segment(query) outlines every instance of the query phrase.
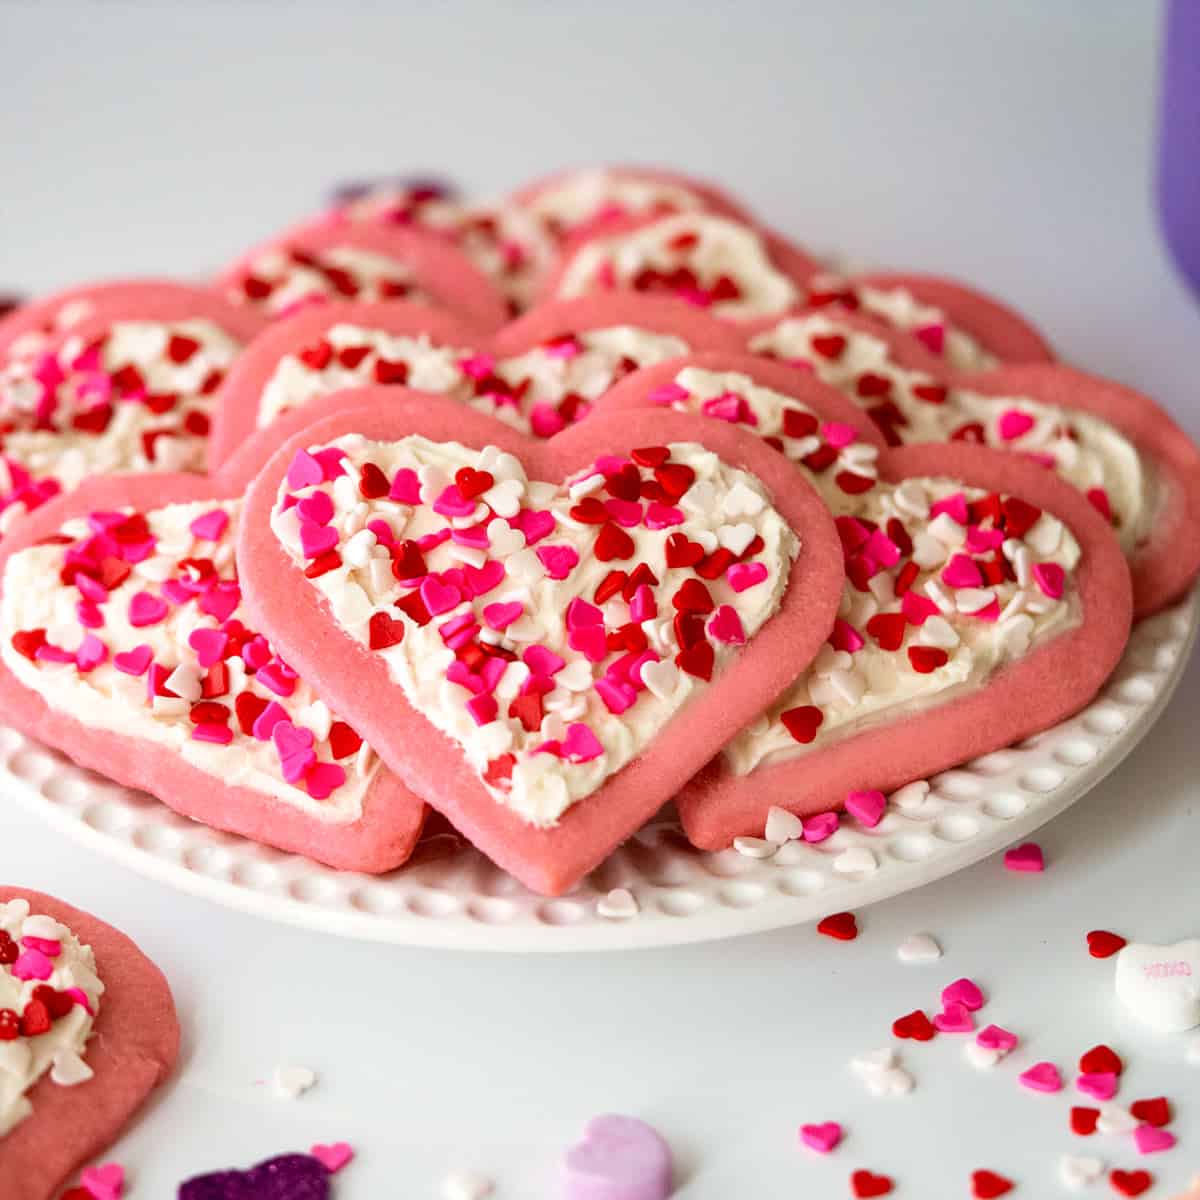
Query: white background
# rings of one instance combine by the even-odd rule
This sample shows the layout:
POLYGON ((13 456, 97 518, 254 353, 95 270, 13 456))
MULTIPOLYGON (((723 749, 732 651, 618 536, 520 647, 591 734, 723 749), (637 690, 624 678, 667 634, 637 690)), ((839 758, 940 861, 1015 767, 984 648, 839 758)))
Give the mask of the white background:
MULTIPOLYGON (((1068 358, 1151 391, 1200 432, 1194 361, 1200 316, 1165 261, 1150 208, 1158 6, 1117 2, 725 5, 633 2, 369 7, 344 1, 335 5, 0 5, 0 287, 41 290, 97 276, 154 272, 199 275, 313 206, 333 180, 424 167, 492 192, 562 164, 609 160, 653 161, 717 177, 792 237, 874 261, 962 273, 1028 310, 1068 358)), ((969 1171, 986 1165, 1020 1180, 1019 1197, 1059 1195, 1054 1160, 1073 1144, 1133 1164, 1132 1147, 1081 1142, 1067 1132, 1068 1097, 1036 1097, 1015 1085, 1016 1062, 977 1077, 951 1038, 906 1052, 920 1085, 907 1100, 869 1100, 845 1068, 850 1054, 886 1041, 887 1025, 961 973, 976 975, 995 999, 987 1015, 1028 1037, 1030 1053, 1068 1065, 1095 1040, 1110 1039, 1131 1062, 1123 1099, 1165 1092, 1177 1101, 1181 1149, 1149 1161, 1167 1197, 1200 1165, 1200 1069, 1184 1066, 1182 1041, 1143 1034, 1114 1010, 1108 965, 1086 957, 1084 931, 1102 925, 1153 941, 1200 934, 1197 708, 1200 671, 1194 666, 1161 724, 1117 775, 1043 833, 1051 868, 1043 878, 1006 874, 997 859, 862 915, 863 937, 843 946, 803 928, 708 947, 579 958, 495 958, 352 944, 244 918, 142 881, 56 837, 14 808, 0 808, 0 880, 59 893, 135 935, 173 981, 186 1034, 181 1073, 113 1153, 130 1167, 136 1199, 168 1197, 183 1176, 344 1137, 360 1151, 337 1185, 338 1200, 434 1197, 446 1170, 471 1164, 497 1178, 501 1198, 555 1197, 557 1158, 587 1117, 610 1109, 645 1116, 671 1139, 687 1200, 847 1197, 850 1169, 864 1165, 896 1176, 899 1197, 967 1197, 969 1171), (318 1068, 320 1087, 293 1105, 254 1085, 286 1059, 318 1068), (932 968, 900 967, 893 950, 905 934, 927 928, 944 940, 948 958, 932 968), (824 1162, 795 1147, 797 1124, 840 1119, 851 1137, 824 1162)))

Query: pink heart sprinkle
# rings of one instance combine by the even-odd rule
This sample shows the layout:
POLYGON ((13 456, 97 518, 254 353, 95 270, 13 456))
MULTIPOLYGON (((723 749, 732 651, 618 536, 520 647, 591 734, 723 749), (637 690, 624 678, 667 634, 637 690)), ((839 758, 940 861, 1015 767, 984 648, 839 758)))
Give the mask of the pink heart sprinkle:
POLYGON ((637 623, 654 618, 657 614, 657 605, 652 591, 646 584, 642 584, 637 587, 632 598, 629 603, 630 620, 637 623))
POLYGON ((222 509, 214 509, 194 519, 189 526, 193 535, 199 539, 215 541, 219 539, 225 531, 229 523, 228 513, 222 509))
POLYGON ((31 980, 44 981, 48 979, 53 972, 54 966, 52 960, 39 950, 34 948, 25 950, 13 963, 11 967, 11 972, 14 977, 21 980, 31 980))
POLYGON ((228 635, 219 630, 199 628, 191 632, 188 639, 189 646, 196 651, 199 664, 206 669, 220 660, 228 643, 228 635))
POLYGON ((930 507, 930 517, 934 518, 946 512, 958 525, 967 526, 969 519, 969 513, 965 493, 959 492, 933 503, 930 507))
POLYGON ((961 1003, 947 1004, 943 1012, 934 1015, 933 1024, 940 1032, 951 1033, 966 1033, 974 1030, 974 1022, 967 1008, 961 1003))
POLYGON ((90 672, 108 659, 108 647, 98 638, 88 632, 83 638, 80 645, 76 651, 75 660, 78 670, 82 673, 90 672))
POLYGON ((561 580, 566 578, 579 561, 579 555, 572 546, 539 546, 535 552, 550 578, 556 580, 561 580))
POLYGON ((491 558, 480 567, 468 565, 464 568, 464 574, 467 586, 471 596, 482 596, 493 590, 503 582, 506 576, 506 569, 500 561, 491 558))
POLYGON ((389 492, 389 499, 402 503, 416 505, 421 502, 419 477, 416 471, 410 468, 401 468, 396 473, 389 492))
POLYGON ((1149 1124, 1141 1124, 1134 1131, 1134 1139, 1139 1153, 1144 1155, 1168 1150, 1174 1147, 1177 1142, 1176 1137, 1168 1131, 1149 1124))
POLYGON ((657 501, 650 501, 646 507, 645 524, 648 529, 657 530, 681 524, 684 519, 682 511, 674 506, 665 505, 657 501))
POLYGON ((346 772, 340 765, 333 763, 317 763, 310 768, 304 779, 306 789, 313 798, 319 800, 325 799, 346 781, 346 772))
POLYGON ((566 427, 566 421, 552 405, 543 402, 533 405, 529 415, 531 429, 535 436, 546 438, 551 437, 566 427))
POLYGON ((470 517, 476 510, 476 500, 464 497, 456 484, 451 484, 445 488, 433 503, 433 508, 438 514, 452 518, 470 517))
POLYGON ((979 566, 970 556, 960 553, 953 556, 941 574, 942 581, 953 588, 975 588, 981 586, 983 579, 979 566))
POLYGON ((562 741, 563 756, 574 762, 579 763, 590 761, 600 756, 603 752, 603 747, 589 726, 582 723, 573 723, 568 728, 566 736, 562 741))
POLYGON ((836 1122, 826 1122, 818 1124, 806 1124, 801 1126, 799 1133, 801 1142, 806 1146, 821 1154, 830 1153, 841 1141, 844 1135, 843 1127, 836 1122))
POLYGON ((822 427, 822 433, 826 442, 835 449, 840 449, 851 444, 857 439, 858 431, 852 426, 845 423, 832 421, 825 423, 822 427))
POLYGON ((707 630, 712 638, 725 644, 742 645, 746 640, 744 630, 738 614, 735 609, 728 605, 721 605, 716 610, 707 625, 707 630))
POLYGON ((662 405, 672 404, 677 401, 687 400, 691 394, 680 384, 674 381, 659 386, 651 391, 647 397, 650 403, 662 405))
POLYGON ((332 520, 334 513, 333 503, 328 493, 324 491, 316 491, 301 499, 296 506, 296 510, 300 518, 305 521, 320 525, 326 525, 332 520))
POLYGON ((845 803, 846 810, 865 826, 872 828, 879 824, 886 808, 886 798, 882 792, 877 790, 859 790, 848 793, 845 803))
POLYGON ((522 616, 524 611, 524 604, 518 600, 505 603, 495 603, 487 605, 483 610, 484 621, 493 630, 502 631, 522 616))
POLYGON ((909 624, 920 627, 930 617, 937 615, 939 611, 936 604, 928 598, 910 589, 904 594, 901 604, 901 609, 909 624))
POLYGON ((1064 568, 1059 564, 1051 562, 1036 563, 1032 569, 1032 575, 1039 588, 1048 598, 1055 599, 1061 598, 1064 592, 1066 576, 1064 568))
POLYGON ((914 328, 912 332, 914 337, 921 342, 933 353, 940 356, 944 352, 946 329, 945 325, 941 323, 933 323, 914 328))
POLYGON ((125 1177, 123 1167, 115 1162, 86 1168, 81 1172, 80 1181, 82 1187, 91 1194, 94 1200, 119 1200, 123 1192, 125 1177))
POLYGON ((851 625, 840 617, 835 620, 833 630, 828 640, 835 650, 854 653, 861 649, 865 643, 863 636, 851 625))
POLYGON ((998 428, 1001 438, 1007 441, 1016 440, 1035 426, 1033 417, 1026 413, 1015 409, 1010 409, 1001 414, 998 423, 998 428))
POLYGON ((1004 865, 1009 871, 1035 873, 1044 871, 1045 865, 1043 852, 1037 843, 1026 843, 1006 850, 1004 858, 1004 865))
POLYGON ((354 1157, 354 1152, 350 1145, 344 1142, 338 1142, 329 1145, 319 1144, 312 1146, 310 1150, 311 1155, 324 1165, 331 1173, 335 1173, 349 1163, 354 1157))
POLYGON ((568 643, 572 649, 578 650, 592 663, 600 663, 608 654, 607 642, 604 627, 599 625, 577 627, 568 634, 568 643))
POLYGON ((165 601, 159 597, 147 592, 138 592, 131 599, 129 606, 129 622, 135 627, 143 627, 158 623, 164 619, 168 611, 168 607, 165 601))
POLYGON ((270 701, 255 721, 252 727, 253 736, 258 740, 263 741, 271 739, 275 725, 288 720, 286 711, 275 701, 270 701))
POLYGON ((271 736, 280 760, 281 771, 285 780, 290 783, 297 783, 315 762, 315 753, 312 748, 314 737, 311 731, 296 726, 287 720, 277 722, 272 730, 271 736))
POLYGON ((740 593, 767 579, 768 573, 766 566, 758 562, 736 563, 730 566, 726 574, 726 579, 734 591, 740 593))
POLYGON ((1018 1044, 1019 1040, 1017 1036, 999 1026, 993 1025, 987 1026, 978 1033, 976 1040, 977 1044, 986 1049, 995 1049, 1007 1053, 1014 1049, 1018 1044))
POLYGON ((1085 1073, 1079 1075, 1076 1080, 1076 1087, 1079 1092, 1100 1101, 1106 1101, 1111 1099, 1115 1096, 1118 1089, 1118 1078, 1116 1074, 1111 1072, 1085 1073))
POLYGON ((339 536, 337 529, 327 525, 319 525, 313 522, 302 522, 300 529, 300 537, 302 552, 306 558, 314 558, 332 549, 338 544, 339 536))
POLYGON ((320 462, 305 450, 301 449, 296 452, 289 467, 287 475, 287 482, 290 489, 295 490, 318 484, 324 481, 324 472, 320 462))
POLYGON ((460 589, 453 585, 443 584, 436 576, 428 575, 422 582, 419 589, 422 602, 430 614, 437 615, 455 608, 462 600, 460 589))
POLYGON ((1047 1062, 1041 1062, 1028 1069, 1019 1076, 1019 1082, 1028 1089, 1044 1093, 1055 1093, 1062 1090, 1063 1084, 1061 1076, 1054 1064, 1047 1062))
POLYGON ((985 1003, 985 998, 980 988, 972 980, 965 978, 960 978, 949 985, 941 992, 942 1006, 947 1007, 954 1004, 960 1004, 969 1011, 974 1012, 979 1011, 985 1003))
POLYGON ((818 843, 827 839, 837 832, 840 822, 838 814, 834 812, 828 812, 815 815, 803 821, 803 840, 810 843, 818 843))
POLYGON ((579 597, 575 597, 568 604, 565 617, 567 628, 571 631, 589 626, 599 626, 603 624, 603 615, 600 609, 579 597))

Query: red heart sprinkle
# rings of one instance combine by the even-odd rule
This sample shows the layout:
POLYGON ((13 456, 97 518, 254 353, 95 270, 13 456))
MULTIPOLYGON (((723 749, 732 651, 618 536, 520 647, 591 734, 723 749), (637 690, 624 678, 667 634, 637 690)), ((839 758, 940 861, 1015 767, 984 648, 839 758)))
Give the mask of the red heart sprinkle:
POLYGON ((602 525, 610 520, 610 516, 602 501, 593 496, 588 496, 581 500, 569 510, 569 514, 572 519, 584 524, 602 525))
POLYGON ((244 734, 248 736, 253 736, 253 727, 258 718, 268 706, 268 701, 250 692, 243 692, 237 695, 234 704, 235 711, 239 726, 244 734))
POLYGON ((714 649, 707 641, 701 641, 682 650, 675 656, 674 661, 680 669, 693 676, 707 681, 711 680, 715 657, 714 649))
POLYGON ((11 643, 16 651, 31 661, 35 661, 37 651, 47 643, 46 629, 36 629, 19 631, 12 636, 11 643))
POLYGON ((1072 1107, 1070 1114, 1070 1125, 1072 1132, 1079 1136, 1090 1136, 1096 1132, 1097 1122, 1101 1112, 1097 1109, 1084 1107, 1072 1107))
POLYGON ((655 468, 664 464, 669 458, 669 449, 661 446, 635 448, 630 454, 635 463, 648 468, 655 468))
POLYGON ((362 739, 347 723, 340 721, 335 721, 330 725, 329 740, 333 759, 341 759, 357 753, 362 744, 362 739))
POLYGON ((890 1194, 894 1186, 893 1180, 887 1176, 875 1174, 868 1170, 861 1169, 855 1171, 851 1177, 851 1185, 856 1200, 865 1200, 890 1194))
POLYGON ((49 1031, 52 1023, 49 1011, 45 1004, 40 1001, 31 999, 26 1005, 21 1015, 20 1022, 20 1032, 22 1036, 29 1037, 38 1036, 49 1031))
POLYGON ((840 490, 849 495, 858 495, 864 493, 874 487, 877 482, 874 478, 857 474, 849 471, 841 471, 835 477, 835 481, 840 490))
POLYGON ((669 535, 665 544, 665 553, 667 566, 675 568, 693 566, 701 561, 705 556, 705 549, 698 543, 692 542, 682 533, 676 532, 669 535))
POLYGON ((656 479, 671 499, 679 499, 688 491, 695 479, 695 473, 692 468, 685 464, 673 463, 668 463, 655 469, 654 474, 656 479))
POLYGON ((711 595, 705 585, 697 579, 690 578, 685 580, 672 597, 672 604, 678 611, 687 612, 708 613, 713 611, 714 603, 711 595))
POLYGON ((1159 1128, 1163 1127, 1170 1123, 1172 1116, 1169 1102, 1164 1096, 1135 1101, 1130 1108, 1131 1114, 1140 1121, 1159 1128))
POLYGON ((823 720, 823 710, 811 705, 804 705, 780 713, 780 720, 794 740, 802 744, 808 744, 813 741, 823 720))
POLYGON ((492 488, 495 482, 493 475, 489 472, 468 467, 462 467, 455 473, 455 482, 461 495, 468 500, 476 498, 492 488))
POLYGON ((374 363, 373 372, 376 382, 385 385, 402 385, 407 383, 409 374, 409 365, 402 361, 392 361, 380 358, 374 363))
POLYGON ((187 362, 200 347, 200 343, 195 339, 179 334, 173 334, 169 337, 166 349, 167 356, 173 363, 180 364, 187 362))
POLYGON ((328 365, 332 357, 333 350, 331 344, 323 340, 314 345, 301 350, 298 355, 299 359, 307 366, 314 370, 321 370, 328 365))
POLYGON ((941 404, 945 402, 948 392, 946 387, 938 384, 918 384, 911 389, 914 396, 922 401, 933 404, 941 404))
POLYGON ((953 431, 950 436, 950 440, 981 444, 985 441, 985 432, 982 424, 978 422, 970 422, 953 431))
POLYGON ((338 361, 344 367, 351 370, 357 367, 370 352, 370 346, 345 346, 338 351, 338 361))
POLYGON ((0 965, 11 965, 19 956, 19 948, 16 942, 6 930, 0 930, 0 965))
POLYGON ((60 1200, 94 1200, 93 1193, 82 1187, 73 1187, 62 1194, 60 1200))
POLYGON ((48 985, 39 985, 32 991, 32 999, 44 1004, 52 1020, 60 1019, 70 1013, 75 1003, 74 997, 65 992, 59 991, 48 985))
POLYGON ((916 1010, 894 1021, 892 1027, 893 1035, 901 1039, 909 1039, 921 1042, 927 1042, 933 1039, 937 1032, 936 1028, 922 1010, 916 1010))
POLYGON ((1105 930, 1093 930, 1086 935, 1089 953, 1093 958, 1105 959, 1120 951, 1127 943, 1125 938, 1105 930))
POLYGON ((1103 1043, 1094 1047, 1083 1055, 1079 1061, 1079 1071, 1083 1074, 1102 1074, 1109 1073, 1119 1075, 1123 1072, 1123 1063, 1119 1056, 1109 1047, 1103 1043))
POLYGON ((1012 1181, 990 1170, 976 1170, 971 1176, 973 1196, 980 1200, 992 1200, 1011 1191, 1015 1186, 1012 1181))
POLYGON ((375 499, 387 496, 390 490, 390 484, 384 472, 375 463, 364 463, 360 469, 359 493, 366 499, 375 499))
POLYGON ((1135 1197, 1144 1193, 1153 1185, 1154 1179, 1150 1173, 1144 1170, 1128 1171, 1116 1169, 1110 1173, 1110 1182, 1114 1190, 1125 1197, 1135 1197))
POLYGON ((892 651, 898 649, 902 642, 907 625, 907 619, 903 613, 879 613, 869 619, 866 626, 868 632, 884 650, 892 651))
POLYGON ((834 361, 840 358, 846 349, 847 341, 844 336, 836 334, 814 335, 811 340, 812 349, 824 358, 834 361))
POLYGON ((386 612, 378 611, 371 616, 368 626, 369 634, 369 647, 373 650, 380 650, 398 644, 403 640, 404 632, 404 626, 402 621, 392 617, 386 612))
POLYGON ((602 605, 621 591, 628 578, 626 573, 618 569, 612 569, 595 589, 594 600, 597 605, 602 605))
POLYGON ((635 545, 630 535, 614 523, 610 522, 603 527, 596 539, 594 549, 595 557, 603 563, 616 559, 627 559, 634 555, 635 545))
POLYGON ((20 1035, 20 1017, 13 1009, 0 1009, 0 1041, 9 1041, 14 1040, 20 1035))
POLYGON ((907 654, 913 668, 917 673, 928 674, 946 664, 948 657, 947 651, 939 647, 915 645, 908 647, 907 654))
POLYGON ((856 392, 861 397, 866 398, 886 396, 890 393, 892 385, 891 379, 885 376, 870 372, 866 372, 860 376, 856 382, 856 392))
POLYGON ((799 439, 807 437, 816 433, 819 425, 816 415, 806 410, 791 408, 786 408, 783 412, 783 427, 785 435, 790 438, 799 439))
POLYGON ((840 912, 826 917, 820 921, 817 927, 818 933, 843 941, 854 940, 858 935, 858 929, 855 916, 852 912, 840 912))

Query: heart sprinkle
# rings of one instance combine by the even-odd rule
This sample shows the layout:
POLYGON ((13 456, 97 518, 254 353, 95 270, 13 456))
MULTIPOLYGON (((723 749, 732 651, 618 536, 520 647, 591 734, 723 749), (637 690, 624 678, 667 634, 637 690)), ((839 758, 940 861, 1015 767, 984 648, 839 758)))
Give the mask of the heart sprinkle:
POLYGON ((978 1200, 993 1200, 1012 1191, 1015 1185, 1012 1181, 995 1172, 985 1169, 973 1172, 971 1177, 972 1195, 978 1200))
POLYGON ((1019 1076, 1019 1082, 1025 1087, 1030 1090, 1046 1093, 1054 1093, 1062 1090, 1064 1085, 1058 1069, 1050 1062, 1040 1062, 1028 1069, 1019 1076))
POLYGON ((317 1144, 311 1147, 310 1154, 331 1173, 336 1173, 348 1164, 354 1157, 354 1151, 348 1143, 342 1142, 328 1144, 317 1144))
POLYGON ((848 941, 856 939, 859 932, 854 913, 843 912, 827 916, 818 923, 817 930, 820 934, 842 941, 848 941))
POLYGON ((1112 1187, 1119 1195, 1130 1198, 1136 1197, 1141 1195, 1150 1189, 1154 1181, 1153 1176, 1145 1170, 1127 1171, 1115 1168, 1110 1174, 1109 1178, 1112 1187))
POLYGON ((802 1143, 809 1148, 821 1154, 827 1154, 834 1150, 844 1138, 844 1132, 842 1126, 836 1122, 825 1122, 817 1124, 805 1124, 800 1127, 799 1136, 802 1143))
POLYGON ((1106 959, 1117 953, 1127 944, 1125 939, 1119 935, 1103 930, 1094 930, 1087 933, 1087 942, 1089 953, 1093 958, 1106 959))
POLYGON ((897 956, 901 962, 908 964, 921 964, 939 960, 942 956, 942 949, 936 940, 929 934, 920 933, 908 936, 897 949, 897 956))
POLYGON ((568 1150, 564 1163, 564 1200, 666 1200, 672 1189, 672 1162, 669 1148, 658 1132, 649 1125, 633 1117, 606 1115, 591 1119, 585 1127, 581 1140, 568 1150))
POLYGON ((617 888, 611 890, 597 901, 597 913, 602 917, 612 920, 627 920, 637 916, 640 908, 632 892, 625 888, 617 888))
POLYGON ((851 1189, 856 1200, 868 1200, 890 1194, 894 1188, 894 1182, 889 1176, 876 1174, 866 1169, 860 1169, 852 1173, 851 1180, 851 1189))
POLYGON ((1043 852, 1036 843, 1027 843, 1008 849, 1004 856, 1004 866, 1010 871, 1028 873, 1039 873, 1045 870, 1045 862, 1043 852))

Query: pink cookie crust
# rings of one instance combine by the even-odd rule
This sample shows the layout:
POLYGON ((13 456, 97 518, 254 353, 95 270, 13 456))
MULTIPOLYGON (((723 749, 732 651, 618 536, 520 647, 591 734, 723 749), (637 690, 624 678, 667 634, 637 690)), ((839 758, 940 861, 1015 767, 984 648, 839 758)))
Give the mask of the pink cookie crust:
MULTIPOLYGON (((406 861, 419 837, 426 806, 388 770, 379 771, 363 799, 362 815, 353 822, 320 821, 258 790, 223 786, 215 776, 190 764, 169 749, 141 738, 95 729, 52 709, 39 694, 18 681, 4 662, 0 660, 0 714, 5 722, 123 785, 143 789, 179 813, 200 822, 290 852, 302 854, 336 868, 374 873, 389 871, 406 861)), ((57 532, 65 520, 91 512, 110 510, 129 504, 142 511, 175 503, 238 498, 275 449, 304 423, 290 413, 287 418, 257 437, 217 475, 209 478, 188 474, 130 475, 93 479, 75 492, 52 501, 36 511, 0 548, 0 581, 10 556, 57 532)))
MULTIPOLYGON (((617 216, 596 221, 566 241, 559 263, 547 275, 539 292, 539 305, 557 299, 565 275, 574 257, 596 238, 632 233, 665 218, 651 215, 643 217, 617 216)), ((742 219, 742 223, 754 230, 762 239, 768 258, 775 269, 790 279, 802 292, 821 269, 820 264, 794 243, 760 224, 742 219)), ((743 328, 749 323, 744 321, 728 321, 736 327, 743 328)), ((617 287, 616 292, 631 290, 617 287)), ((780 320, 778 313, 772 320, 780 320)))
MULTIPOLYGON (((838 326, 870 335, 886 343, 891 360, 904 369, 923 372, 949 387, 998 396, 1023 397, 1070 411, 1086 412, 1105 420, 1135 445, 1163 475, 1168 490, 1151 539, 1131 556, 1136 620, 1155 614, 1183 596, 1200 572, 1200 450, 1163 407, 1136 390, 1056 362, 1034 362, 1002 366, 986 372, 954 372, 909 334, 856 312, 832 311, 826 315, 838 326)), ((746 339, 747 346, 762 332, 784 321, 786 317, 756 321, 746 339)), ((800 309, 789 315, 801 318, 812 313, 800 309)))
POLYGON ((77 1169, 112 1144, 155 1087, 167 1077, 176 1061, 180 1034, 174 1003, 165 976, 127 936, 91 915, 44 894, 16 887, 0 887, 0 903, 22 898, 29 902, 32 913, 47 915, 68 927, 79 940, 94 949, 98 974, 106 987, 84 1058, 95 1074, 92 1080, 66 1088, 43 1076, 27 1094, 33 1106, 33 1114, 0 1140, 0 1177, 6 1181, 5 1195, 13 1200, 50 1200, 77 1169))
POLYGON ((896 481, 911 477, 950 477, 970 486, 1014 495, 1060 518, 1071 530, 1083 550, 1077 576, 1082 608, 1082 623, 1000 670, 985 686, 932 708, 847 737, 783 762, 738 777, 718 757, 684 788, 676 800, 687 837, 706 850, 724 847, 737 835, 761 835, 769 809, 775 805, 804 817, 842 807, 848 791, 877 789, 886 792, 1026 738, 1072 716, 1094 696, 1118 662, 1127 642, 1132 614, 1132 592, 1127 564, 1109 527, 1084 496, 1043 469, 1010 455, 974 445, 930 445, 891 449, 880 456, 880 478, 896 481))
POLYGON ((849 280, 853 286, 866 286, 882 290, 903 289, 911 293, 919 302, 936 307, 945 313, 950 325, 964 332, 995 357, 1006 363, 1053 362, 1056 357, 1046 338, 1016 310, 992 296, 950 278, 922 274, 884 271, 856 275, 849 280))
POLYGON ((351 223, 343 214, 333 212, 290 228, 251 248, 219 274, 214 284, 223 291, 237 289, 252 270, 255 259, 273 249, 295 249, 315 253, 345 247, 389 257, 409 268, 418 284, 431 296, 436 306, 447 309, 485 333, 504 323, 508 310, 504 299, 494 286, 448 239, 418 228, 351 223))
MULTIPOLYGON (((487 337, 452 314, 421 305, 399 302, 368 304, 330 303, 307 308, 270 326, 236 362, 219 390, 209 445, 210 461, 219 467, 256 429, 260 397, 282 358, 318 341, 328 330, 341 323, 400 336, 426 336, 434 344, 490 354, 499 359, 521 355, 557 337, 620 325, 631 325, 654 333, 678 336, 694 348, 739 348, 742 339, 738 331, 681 301, 623 293, 543 304, 487 337)), ((305 406, 312 421, 326 408, 326 398, 320 396, 305 406)))
POLYGON ((1161 406, 1147 396, 1123 385, 1057 363, 1004 366, 988 372, 956 376, 955 383, 983 394, 1027 396, 1042 403, 1092 414, 1110 423, 1134 444, 1164 477, 1166 492, 1149 540, 1136 548, 1130 560, 1133 583, 1135 619, 1142 619, 1170 605, 1186 593, 1200 571, 1200 449, 1161 406))
MULTIPOLYGON (((320 339, 330 329, 343 323, 400 336, 427 336, 433 344, 472 347, 488 339, 477 328, 454 313, 419 304, 394 301, 375 303, 353 303, 333 301, 305 308, 270 325, 234 363, 218 391, 209 446, 210 463, 217 469, 257 433, 257 416, 261 396, 281 359, 320 339)), ((321 406, 320 399, 309 408, 317 411, 321 406)), ((310 421, 317 414, 310 410, 310 421)))
POLYGON ((840 545, 829 514, 813 490, 799 485, 790 464, 750 436, 694 417, 669 412, 592 417, 544 442, 527 438, 488 417, 442 399, 412 395, 380 405, 378 388, 345 393, 320 421, 288 441, 251 485, 238 547, 239 571, 253 615, 312 684, 349 718, 395 771, 481 850, 535 891, 550 895, 565 892, 656 812, 721 746, 777 696, 816 653, 832 625, 844 578, 840 545), (479 447, 491 444, 520 458, 531 477, 554 482, 593 462, 599 455, 676 441, 701 442, 728 463, 755 473, 769 490, 779 511, 798 532, 802 545, 779 609, 735 661, 665 726, 648 750, 572 807, 553 829, 535 829, 492 798, 456 746, 414 709, 381 660, 336 627, 323 600, 277 542, 269 524, 281 482, 297 449, 324 444, 351 432, 386 442, 412 434, 479 447))
POLYGON ((69 334, 97 331, 98 327, 116 320, 137 320, 172 321, 196 318, 210 320, 242 342, 250 342, 268 323, 256 312, 230 304, 213 288, 189 285, 167 280, 118 280, 72 288, 23 305, 0 322, 0 365, 5 360, 9 345, 25 334, 41 330, 57 345, 69 334), (58 312, 78 301, 88 302, 92 308, 80 321, 60 330, 51 328, 58 312))
MULTIPOLYGON (((692 193, 700 200, 705 211, 745 222, 752 222, 753 218, 747 210, 727 193, 708 182, 680 173, 658 168, 633 165, 614 165, 599 168, 614 177, 645 181, 684 189, 692 193)), ((508 202, 523 207, 530 205, 539 195, 568 182, 571 177, 597 168, 568 168, 530 182, 509 195, 508 202)), ((572 232, 579 232, 589 227, 594 222, 587 222, 572 232)))

